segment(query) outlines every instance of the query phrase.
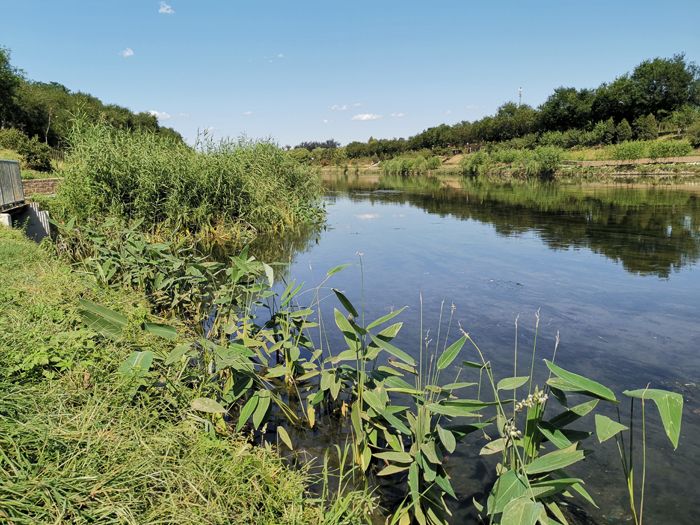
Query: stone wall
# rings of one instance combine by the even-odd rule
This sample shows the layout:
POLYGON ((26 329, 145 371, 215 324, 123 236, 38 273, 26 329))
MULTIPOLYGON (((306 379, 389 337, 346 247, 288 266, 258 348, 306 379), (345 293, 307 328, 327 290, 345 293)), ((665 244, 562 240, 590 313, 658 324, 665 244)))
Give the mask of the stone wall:
POLYGON ((48 195, 55 194, 62 179, 54 178, 50 178, 48 179, 37 179, 23 180, 23 188, 25 197, 29 197, 34 194, 41 194, 48 195))

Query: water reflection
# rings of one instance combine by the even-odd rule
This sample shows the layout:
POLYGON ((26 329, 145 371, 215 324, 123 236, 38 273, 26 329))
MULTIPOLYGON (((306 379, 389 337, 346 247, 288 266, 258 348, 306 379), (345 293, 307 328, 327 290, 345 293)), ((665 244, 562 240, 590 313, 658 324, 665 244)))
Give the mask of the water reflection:
POLYGON ((434 178, 413 179, 345 177, 326 182, 330 190, 356 201, 387 202, 410 205, 442 217, 449 216, 464 220, 474 220, 493 225, 498 234, 508 236, 534 232, 553 250, 586 248, 622 264, 627 271, 642 275, 654 275, 667 279, 672 272, 700 260, 700 198, 697 192, 650 188, 580 187, 540 184, 495 185, 474 181, 444 181, 434 178))

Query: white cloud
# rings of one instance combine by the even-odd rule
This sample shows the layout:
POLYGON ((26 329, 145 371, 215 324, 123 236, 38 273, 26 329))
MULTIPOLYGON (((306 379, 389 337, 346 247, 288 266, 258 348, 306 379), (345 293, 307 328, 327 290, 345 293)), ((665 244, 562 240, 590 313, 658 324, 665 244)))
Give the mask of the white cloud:
POLYGON ((171 5, 164 1, 160 1, 159 11, 158 9, 159 14, 174 14, 175 12, 171 5))
POLYGON ((330 110, 335 111, 345 111, 348 109, 348 105, 346 104, 338 105, 340 104, 335 104, 331 106, 330 105, 330 110))
POLYGON ((324 119, 322 120, 323 124, 328 124, 329 122, 329 120, 328 119, 324 119))
POLYGON ((251 111, 245 111, 241 114, 244 116, 252 116, 253 114, 253 112, 251 111))
POLYGON ((172 118, 170 114, 163 111, 152 110, 148 111, 148 113, 154 116, 159 120, 167 120, 171 118, 172 118))
POLYGON ((390 116, 394 118, 403 118, 405 115, 405 113, 401 112, 395 112, 390 114, 390 116))
POLYGON ((282 53, 278 53, 276 57, 276 58, 280 59, 284 59, 285 57, 286 56, 282 53))
POLYGON ((377 120, 382 118, 382 115, 375 114, 371 113, 364 113, 362 114, 357 114, 353 116, 351 120, 356 121, 370 121, 377 120))
POLYGON ((354 104, 353 102, 353 107, 358 107, 362 106, 362 103, 360 102, 355 102, 354 104))
POLYGON ((128 58, 134 56, 134 52, 132 48, 128 47, 127 47, 118 54, 124 58, 128 58))

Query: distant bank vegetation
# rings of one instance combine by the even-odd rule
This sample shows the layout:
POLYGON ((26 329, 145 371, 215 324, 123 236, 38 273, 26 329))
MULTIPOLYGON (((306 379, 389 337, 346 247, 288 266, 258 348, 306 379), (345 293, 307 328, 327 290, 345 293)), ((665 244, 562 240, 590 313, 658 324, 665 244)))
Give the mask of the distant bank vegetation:
POLYGON ((342 165, 362 160, 376 162, 423 150, 429 150, 431 155, 447 155, 472 152, 486 145, 498 144, 506 148, 532 150, 544 146, 566 149, 610 145, 639 140, 648 141, 663 135, 687 139, 693 147, 700 147, 700 69, 681 54, 668 58, 656 58, 642 62, 632 71, 594 89, 579 89, 572 87, 558 87, 538 108, 506 101, 494 114, 472 122, 463 121, 453 125, 443 124, 430 128, 407 138, 379 139, 371 138, 366 142, 352 142, 343 147, 333 140, 303 143, 291 150, 293 155, 303 162, 325 165, 342 165))

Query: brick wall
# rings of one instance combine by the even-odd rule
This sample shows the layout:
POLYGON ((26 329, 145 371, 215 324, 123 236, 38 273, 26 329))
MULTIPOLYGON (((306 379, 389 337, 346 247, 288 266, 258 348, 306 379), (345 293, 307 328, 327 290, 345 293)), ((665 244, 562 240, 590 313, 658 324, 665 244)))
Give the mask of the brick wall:
POLYGON ((25 197, 28 197, 34 194, 55 194, 58 187, 62 179, 54 178, 48 179, 40 179, 22 180, 25 197))

